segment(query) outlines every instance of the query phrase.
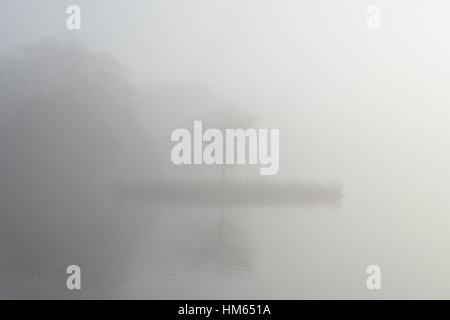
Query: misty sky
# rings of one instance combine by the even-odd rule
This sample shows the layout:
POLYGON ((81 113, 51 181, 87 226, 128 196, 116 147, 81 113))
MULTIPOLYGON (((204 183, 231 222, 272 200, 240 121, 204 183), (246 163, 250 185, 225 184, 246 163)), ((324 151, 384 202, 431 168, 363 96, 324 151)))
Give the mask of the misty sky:
POLYGON ((109 53, 125 66, 130 78, 140 84, 182 84, 206 87, 238 105, 257 112, 262 126, 283 127, 284 172, 308 179, 342 180, 357 169, 362 179, 370 178, 367 168, 380 179, 380 170, 393 171, 399 164, 398 156, 408 155, 408 161, 401 161, 402 167, 414 171, 427 153, 437 152, 442 156, 450 156, 440 148, 448 131, 445 119, 448 114, 445 64, 450 48, 444 40, 450 31, 446 15, 450 6, 445 0, 428 5, 423 1, 377 1, 382 9, 383 26, 380 32, 370 32, 365 27, 365 4, 358 1, 280 1, 230 1, 215 3, 208 1, 133 1, 77 1, 82 10, 82 30, 68 33, 65 27, 65 9, 70 1, 2 1, 1 6, 1 34, 0 53, 10 52, 16 45, 29 45, 49 36, 63 37, 76 36, 92 50, 109 53), (373 157, 381 152, 383 157, 373 157))

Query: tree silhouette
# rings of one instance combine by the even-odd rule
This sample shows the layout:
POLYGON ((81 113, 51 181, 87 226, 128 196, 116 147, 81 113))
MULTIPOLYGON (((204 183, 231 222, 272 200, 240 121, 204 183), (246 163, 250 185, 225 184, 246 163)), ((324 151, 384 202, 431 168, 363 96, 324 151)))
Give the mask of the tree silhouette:
MULTIPOLYGON (((214 110, 213 112, 205 116, 204 121, 207 127, 212 127, 220 129, 223 133, 227 129, 246 129, 252 126, 256 121, 256 117, 245 110, 234 107, 223 107, 214 110)), ((221 179, 224 184, 226 181, 226 163, 221 166, 221 179)), ((226 152, 224 149, 224 159, 226 156, 226 152)))
MULTIPOLYGON (((256 122, 256 117, 241 109, 237 109, 234 107, 224 107, 214 110, 212 114, 207 115, 203 121, 205 122, 207 127, 212 127, 220 129, 223 133, 227 129, 247 129, 256 122)), ((218 242, 220 249, 224 249, 223 239, 224 237, 224 228, 225 210, 225 206, 221 204, 220 211, 219 236, 218 242)), ((222 183, 226 183, 226 165, 225 163, 221 165, 221 179, 222 183)), ((226 149, 223 153, 225 160, 226 154, 226 149)))

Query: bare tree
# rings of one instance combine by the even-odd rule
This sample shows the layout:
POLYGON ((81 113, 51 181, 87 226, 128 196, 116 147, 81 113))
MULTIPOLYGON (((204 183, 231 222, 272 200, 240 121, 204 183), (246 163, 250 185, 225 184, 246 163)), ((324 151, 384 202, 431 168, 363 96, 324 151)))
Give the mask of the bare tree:
MULTIPOLYGON (((249 113, 243 109, 238 109, 233 106, 231 107, 225 107, 219 108, 215 110, 210 114, 205 117, 204 121, 208 127, 214 127, 220 129, 223 133, 227 129, 247 129, 255 123, 257 119, 254 115, 249 113)), ((221 181, 226 184, 226 169, 227 165, 224 163, 221 167, 221 181)), ((224 149, 224 158, 226 158, 226 153, 224 149)))

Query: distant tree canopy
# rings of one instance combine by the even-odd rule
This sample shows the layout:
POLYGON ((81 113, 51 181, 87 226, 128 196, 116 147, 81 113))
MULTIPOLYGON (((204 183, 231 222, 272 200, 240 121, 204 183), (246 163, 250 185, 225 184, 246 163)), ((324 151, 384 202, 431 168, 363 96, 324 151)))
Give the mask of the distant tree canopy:
POLYGON ((33 47, 20 48, 16 56, 3 58, 0 63, 0 92, 1 120, 0 127, 1 133, 0 148, 8 148, 7 156, 13 157, 28 158, 36 164, 41 160, 46 164, 61 164, 65 161, 72 166, 79 160, 79 165, 98 165, 98 161, 104 162, 113 157, 120 144, 136 130, 129 108, 132 101, 132 87, 125 79, 119 66, 108 56, 89 52, 77 43, 47 40, 33 47))
POLYGON ((235 129, 240 128, 245 129, 250 127, 255 124, 257 119, 255 115, 249 112, 244 109, 238 109, 233 106, 223 107, 217 108, 204 117, 207 126, 213 127, 217 127, 222 130, 234 128, 235 129))
POLYGON ((43 249, 48 260, 67 261, 60 257, 85 254, 93 256, 108 252, 108 248, 117 246, 113 236, 120 225, 112 219, 114 213, 105 195, 111 196, 111 183, 118 173, 117 164, 127 163, 129 141, 139 141, 140 134, 131 110, 133 102, 133 88, 123 75, 121 68, 108 56, 89 52, 82 46, 73 42, 46 40, 35 46, 20 48, 14 55, 0 59, 0 177, 0 241, 10 241, 17 259, 29 261, 18 265, 24 266, 31 261, 39 260, 39 251, 43 249), (80 250, 83 241, 89 241, 89 249, 80 250))

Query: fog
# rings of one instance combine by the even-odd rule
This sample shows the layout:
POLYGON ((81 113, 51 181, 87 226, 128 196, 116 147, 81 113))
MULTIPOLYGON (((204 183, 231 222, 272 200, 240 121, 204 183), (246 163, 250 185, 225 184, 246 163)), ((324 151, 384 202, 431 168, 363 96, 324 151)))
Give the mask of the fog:
POLYGON ((376 1, 382 11, 382 27, 378 32, 366 29, 366 3, 359 1, 203 1, 76 1, 81 8, 82 30, 68 31, 66 25, 68 1, 15 1, 0 3, 0 298, 238 298, 294 299, 305 298, 448 298, 450 279, 446 276, 450 203, 448 197, 450 170, 448 87, 450 46, 445 40, 450 32, 447 16, 450 6, 446 1, 376 1), (259 176, 259 166, 175 166, 171 161, 171 132, 178 128, 192 129, 194 120, 203 120, 209 128, 275 128, 280 130, 280 167, 277 176, 259 176), (68 291, 65 286, 67 265, 80 265, 82 272, 82 291, 68 291), (379 265, 382 271, 382 291, 366 289, 366 266, 379 265))

